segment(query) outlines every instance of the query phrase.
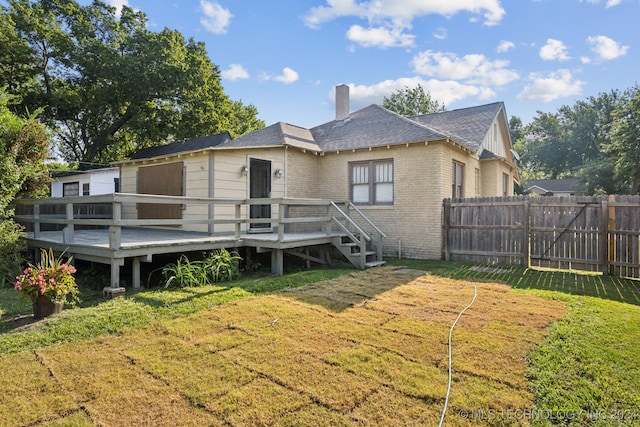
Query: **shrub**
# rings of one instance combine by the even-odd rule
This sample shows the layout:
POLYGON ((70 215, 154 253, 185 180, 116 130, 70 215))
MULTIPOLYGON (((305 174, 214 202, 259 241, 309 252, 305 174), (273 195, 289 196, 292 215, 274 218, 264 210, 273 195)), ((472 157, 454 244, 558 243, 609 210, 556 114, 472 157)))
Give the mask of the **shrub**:
POLYGON ((230 252, 223 248, 206 254, 203 260, 189 260, 187 256, 181 255, 177 262, 169 264, 162 268, 165 287, 193 287, 204 286, 220 282, 231 281, 239 277, 239 273, 238 264, 241 258, 236 252, 230 252))
POLYGON ((12 220, 0 221, 0 287, 7 287, 13 283, 16 273, 20 271, 25 262, 22 254, 26 248, 25 242, 21 237, 21 227, 12 220))

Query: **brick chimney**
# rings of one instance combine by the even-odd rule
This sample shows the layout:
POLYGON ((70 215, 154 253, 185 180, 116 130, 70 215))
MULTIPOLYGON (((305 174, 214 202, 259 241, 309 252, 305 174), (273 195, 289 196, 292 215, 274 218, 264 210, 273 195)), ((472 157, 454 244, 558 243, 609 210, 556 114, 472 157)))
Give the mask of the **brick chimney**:
POLYGON ((337 121, 344 120, 349 117, 349 86, 344 84, 336 85, 335 92, 336 120, 337 121))

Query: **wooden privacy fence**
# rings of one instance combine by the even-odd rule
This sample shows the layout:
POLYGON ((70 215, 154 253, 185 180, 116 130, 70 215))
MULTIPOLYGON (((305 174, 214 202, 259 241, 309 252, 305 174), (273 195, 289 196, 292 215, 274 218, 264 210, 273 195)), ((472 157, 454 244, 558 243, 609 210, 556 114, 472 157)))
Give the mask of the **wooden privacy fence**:
POLYGON ((593 271, 625 277, 640 278, 640 196, 612 196, 536 197, 521 196, 488 198, 448 199, 444 200, 443 219, 443 250, 445 259, 486 263, 517 264, 528 266, 593 271))

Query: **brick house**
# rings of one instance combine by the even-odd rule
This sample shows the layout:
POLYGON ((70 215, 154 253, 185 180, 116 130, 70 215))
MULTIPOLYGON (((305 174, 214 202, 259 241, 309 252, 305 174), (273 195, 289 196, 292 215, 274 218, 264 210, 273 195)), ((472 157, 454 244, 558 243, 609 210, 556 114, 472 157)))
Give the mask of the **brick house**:
MULTIPOLYGON (((387 235, 383 249, 384 255, 411 258, 436 259, 441 257, 442 245, 441 219, 443 198, 512 195, 517 172, 504 104, 500 102, 409 118, 403 117, 375 104, 350 113, 348 85, 336 87, 336 119, 312 128, 305 128, 280 122, 233 140, 224 134, 138 151, 130 160, 116 163, 120 168, 120 191, 127 193, 146 193, 232 199, 275 197, 350 200, 387 235)), ((172 217, 195 218, 213 214, 203 206, 161 213, 172 217)), ((261 212, 258 206, 243 214, 250 218, 271 215, 278 212, 261 212)), ((141 212, 132 207, 122 215, 134 218, 159 213, 141 212)), ((215 214, 217 218, 233 215, 222 207, 215 214)))

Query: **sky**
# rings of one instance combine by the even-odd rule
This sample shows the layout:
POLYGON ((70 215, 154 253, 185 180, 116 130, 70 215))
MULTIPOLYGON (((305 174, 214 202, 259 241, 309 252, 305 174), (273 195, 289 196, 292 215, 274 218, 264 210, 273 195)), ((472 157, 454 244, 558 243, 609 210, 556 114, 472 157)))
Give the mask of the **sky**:
POLYGON ((421 85, 448 110, 504 101, 508 116, 519 116, 526 125, 540 112, 555 112, 558 108, 615 89, 623 91, 638 84, 640 65, 640 0, 255 0, 105 0, 119 9, 125 4, 148 15, 148 28, 153 31, 170 28, 204 43, 212 62, 219 67, 224 91, 231 99, 254 105, 267 126, 280 121, 304 127, 313 127, 335 119, 334 91, 337 84, 350 85, 351 112, 372 104, 382 104, 383 98, 400 89, 421 85))

